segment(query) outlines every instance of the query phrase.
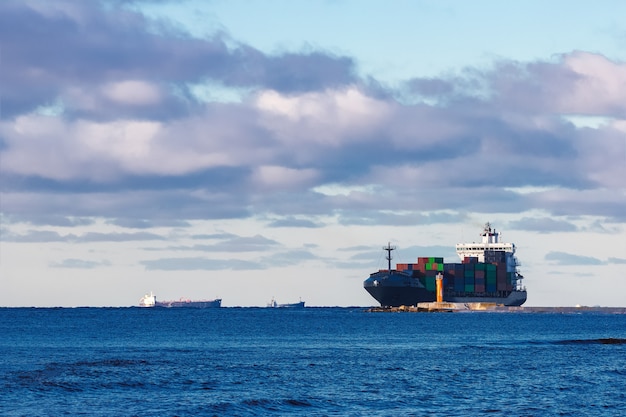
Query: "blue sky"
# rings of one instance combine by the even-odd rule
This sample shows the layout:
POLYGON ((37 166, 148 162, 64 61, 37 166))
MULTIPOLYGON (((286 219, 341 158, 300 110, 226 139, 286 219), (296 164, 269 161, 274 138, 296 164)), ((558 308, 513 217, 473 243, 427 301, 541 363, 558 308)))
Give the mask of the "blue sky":
POLYGON ((483 223, 489 221, 517 246, 531 305, 624 305, 626 298, 626 116, 626 4, 618 1, 581 2, 411 1, 187 1, 0 1, 0 276, 0 306, 135 306, 140 295, 152 290, 161 298, 223 298, 223 306, 264 305, 274 296, 280 303, 301 299, 318 306, 374 305, 361 282, 385 263, 381 248, 389 241, 398 246, 396 262, 412 262, 417 256, 443 256, 452 263, 454 243, 477 240, 483 223))

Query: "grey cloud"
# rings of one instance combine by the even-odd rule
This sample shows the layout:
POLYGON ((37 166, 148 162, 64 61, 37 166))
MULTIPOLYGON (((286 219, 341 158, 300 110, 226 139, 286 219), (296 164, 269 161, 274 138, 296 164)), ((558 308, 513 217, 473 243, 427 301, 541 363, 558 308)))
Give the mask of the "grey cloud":
POLYGON ((182 220, 174 219, 149 219, 123 218, 115 218, 106 222, 110 224, 127 228, 138 229, 147 229, 157 227, 186 227, 190 226, 190 223, 182 220))
POLYGON ((541 233, 564 232, 574 232, 578 231, 577 226, 569 222, 546 217, 542 218, 532 218, 526 217, 516 221, 510 222, 508 228, 512 229, 533 231, 541 233))
POLYGON ((89 232, 81 235, 75 234, 61 234, 56 231, 30 231, 24 234, 10 233, 3 237, 3 240, 21 243, 67 242, 72 243, 112 242, 140 241, 159 240, 164 240, 164 237, 153 233, 142 232, 134 233, 103 233, 89 232))
POLYGON ((269 227, 280 228, 286 227, 289 228, 318 228, 323 226, 310 220, 287 217, 286 218, 273 221, 268 224, 269 227))
POLYGON ((268 257, 264 257, 262 261, 264 265, 265 264, 267 268, 272 267, 283 267, 287 266, 298 265, 306 261, 315 260, 321 259, 315 255, 311 252, 307 250, 299 250, 295 249, 293 250, 275 253, 268 257))
POLYGON ((194 106, 192 95, 184 90, 186 84, 212 79, 234 86, 264 86, 281 91, 307 91, 351 82, 354 64, 351 59, 318 52, 291 53, 280 56, 267 56, 220 33, 209 39, 195 39, 161 23, 157 25, 140 14, 109 3, 108 7, 102 2, 81 2, 62 0, 45 5, 46 14, 24 2, 7 0, 0 3, 0 39, 3 45, 3 115, 11 116, 32 110, 43 104, 50 104, 64 96, 67 111, 77 116, 101 118, 124 117, 168 119, 184 113, 194 106), (156 103, 139 107, 119 104, 108 100, 101 89, 110 82, 136 79, 147 80, 159 86, 164 97, 156 103), (72 102, 71 91, 83 93, 92 102, 87 107, 72 102), (179 85, 176 89, 168 91, 172 85, 179 85), (158 26, 159 32, 152 30, 158 26))
POLYGON ((264 265, 256 262, 236 259, 223 259, 217 260, 198 257, 190 257, 188 258, 166 258, 154 260, 146 260, 141 262, 147 270, 183 271, 202 270, 224 270, 228 269, 237 270, 253 270, 264 269, 264 265))
POLYGON ((145 232, 125 233, 103 233, 89 232, 76 238, 76 242, 115 242, 138 241, 162 240, 166 239, 162 236, 157 234, 145 232))
POLYGON ((195 234, 190 237, 193 239, 201 240, 228 239, 234 238, 237 236, 236 235, 229 233, 218 233, 214 234, 195 234))
POLYGON ((608 259, 608 263, 613 264, 626 264, 626 259, 622 258, 618 258, 610 257, 608 259))
POLYGON ((72 242, 76 240, 77 236, 73 234, 62 235, 57 232, 51 231, 31 231, 24 234, 8 233, 3 236, 3 240, 10 242, 27 243, 35 243, 58 242, 72 242))
POLYGON ((606 263, 606 262, 594 257, 576 255, 563 252, 553 251, 545 255, 545 259, 554 263, 558 265, 602 265, 606 263))
POLYGON ((98 268, 104 266, 109 266, 112 264, 108 261, 91 261, 79 259, 65 259, 60 262, 50 264, 51 267, 58 268, 81 269, 91 269, 98 268))
MULTIPOLYGON (((122 8, 123 1, 103 9, 99 3, 59 1, 45 6, 58 12, 43 15, 23 2, 0 1, 0 40, 3 44, 4 114, 10 120, 79 89, 91 98, 90 104, 67 109, 60 122, 77 123, 124 119, 168 121, 162 135, 153 139, 165 161, 180 157, 180 164, 166 168, 139 158, 125 165, 116 158, 81 154, 76 143, 65 141, 65 134, 36 135, 31 146, 20 149, 24 167, 54 162, 61 167, 71 167, 69 179, 49 178, 44 173, 2 173, 3 212, 40 224, 60 225, 68 219, 107 217, 114 225, 143 230, 157 225, 185 227, 188 220, 245 218, 259 215, 274 219, 272 227, 314 227, 315 223, 294 219, 339 213, 343 224, 374 224, 407 225, 414 222, 459 221, 469 211, 513 213, 537 208, 558 216, 594 215, 622 223, 626 218, 622 196, 614 191, 624 189, 626 150, 622 131, 612 128, 582 129, 563 119, 558 101, 582 79, 565 64, 574 55, 563 55, 551 61, 525 63, 502 61, 489 70, 466 69, 451 76, 409 79, 399 92, 373 79, 355 80, 353 59, 313 50, 266 55, 219 32, 206 39, 195 39, 166 25, 159 26, 137 13, 122 8), (353 87, 388 111, 378 124, 355 130, 313 119, 301 124, 279 117, 269 121, 250 96, 240 103, 197 103, 187 85, 212 79, 228 87, 270 88, 287 93, 286 100, 309 90, 325 95, 331 88, 353 87), (276 166, 316 172, 315 179, 298 189, 271 191, 256 184, 254 174, 259 166, 276 166), (160 99, 142 106, 112 103, 103 88, 113 82, 135 80, 155 85, 160 99), (333 183, 349 186, 376 185, 376 192, 329 196, 312 191, 315 186, 333 183), (447 211, 447 221, 386 213, 398 211, 447 211), (510 187, 554 187, 550 192, 516 193, 510 187), (217 162, 187 169, 190 155, 217 162), (73 8, 74 14, 62 13, 60 5, 73 8), (393 97, 408 97, 407 104, 393 97)), ((3 122, 0 151, 9 155, 24 142, 8 122, 3 122)), ((540 220, 516 225, 536 230, 565 230, 569 226, 540 220)), ((239 242, 243 249, 262 245, 239 242)), ((618 108, 609 115, 620 115, 618 108)), ((236 250, 236 241, 228 249, 236 250)))

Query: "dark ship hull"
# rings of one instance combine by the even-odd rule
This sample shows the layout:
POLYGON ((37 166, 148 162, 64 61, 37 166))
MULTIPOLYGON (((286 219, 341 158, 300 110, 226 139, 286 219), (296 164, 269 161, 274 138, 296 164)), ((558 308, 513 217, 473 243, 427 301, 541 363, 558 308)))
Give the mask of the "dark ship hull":
MULTIPOLYGON (((436 291, 430 291, 421 284, 420 280, 400 271, 391 270, 391 274, 387 271, 380 271, 372 274, 364 283, 365 290, 384 307, 414 306, 421 302, 436 302, 436 291)), ((493 303, 508 306, 521 306, 527 299, 527 291, 501 291, 494 294, 461 293, 452 291, 444 291, 443 297, 446 302, 463 303, 493 303)))
POLYGON ((387 271, 381 271, 371 274, 364 284, 366 291, 383 306, 389 306, 414 305, 420 302, 431 301, 431 295, 422 284, 418 280, 403 272, 391 270, 391 272, 387 271))

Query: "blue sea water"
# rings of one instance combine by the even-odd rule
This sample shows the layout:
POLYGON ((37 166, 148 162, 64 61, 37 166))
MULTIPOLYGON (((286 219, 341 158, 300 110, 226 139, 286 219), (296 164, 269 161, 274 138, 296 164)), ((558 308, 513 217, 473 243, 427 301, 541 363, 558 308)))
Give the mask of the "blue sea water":
POLYGON ((246 416, 269 415, 352 416, 626 416, 626 315, 615 314, 463 313, 372 313, 360 308, 308 308, 300 310, 252 308, 187 309, 91 308, 61 309, 0 309, 0 416, 246 416))

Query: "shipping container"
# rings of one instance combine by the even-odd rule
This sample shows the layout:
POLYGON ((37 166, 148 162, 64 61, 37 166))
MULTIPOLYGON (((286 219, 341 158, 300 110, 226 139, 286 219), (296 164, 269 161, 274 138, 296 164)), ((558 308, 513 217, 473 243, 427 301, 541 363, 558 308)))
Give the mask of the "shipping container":
POLYGON ((435 278, 431 276, 426 276, 425 279, 425 286, 428 291, 435 291, 436 289, 436 285, 435 278))

